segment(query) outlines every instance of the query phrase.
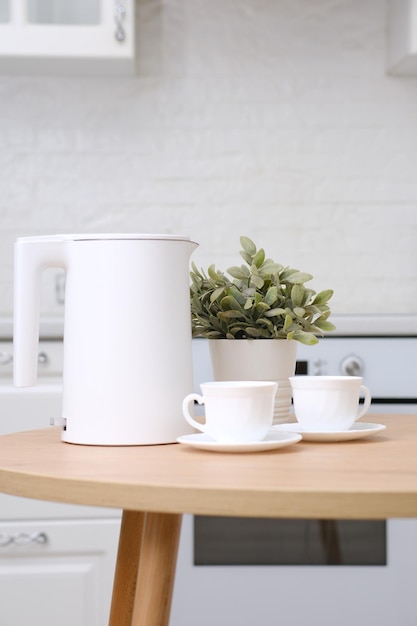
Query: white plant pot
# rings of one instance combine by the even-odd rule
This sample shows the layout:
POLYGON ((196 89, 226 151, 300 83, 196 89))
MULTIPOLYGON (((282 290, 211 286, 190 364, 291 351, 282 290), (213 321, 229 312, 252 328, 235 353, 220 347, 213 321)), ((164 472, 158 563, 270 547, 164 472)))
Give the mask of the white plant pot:
POLYGON ((269 380, 278 382, 278 388, 275 401, 274 414, 274 424, 288 422, 291 410, 291 388, 288 378, 295 374, 297 347, 297 342, 293 341, 274 339, 244 339, 238 340, 214 339, 209 341, 210 354, 214 380, 269 380))

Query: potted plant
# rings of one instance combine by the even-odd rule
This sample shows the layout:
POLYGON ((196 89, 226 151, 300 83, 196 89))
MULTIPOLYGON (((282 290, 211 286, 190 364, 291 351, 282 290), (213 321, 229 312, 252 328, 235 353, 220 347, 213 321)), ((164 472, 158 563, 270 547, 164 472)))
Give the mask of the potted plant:
POLYGON ((230 379, 277 380, 279 384, 276 400, 274 423, 288 419, 291 400, 291 391, 288 379, 295 371, 297 341, 311 346, 318 342, 318 336, 336 327, 328 320, 330 313, 328 303, 334 292, 329 289, 317 293, 304 285, 314 277, 307 273, 281 265, 266 257, 264 250, 258 248, 250 238, 243 236, 239 239, 242 247, 240 254, 246 264, 230 267, 225 274, 211 265, 206 272, 192 263, 190 294, 192 330, 193 337, 204 337, 209 339, 210 352, 214 378, 218 380, 230 379))

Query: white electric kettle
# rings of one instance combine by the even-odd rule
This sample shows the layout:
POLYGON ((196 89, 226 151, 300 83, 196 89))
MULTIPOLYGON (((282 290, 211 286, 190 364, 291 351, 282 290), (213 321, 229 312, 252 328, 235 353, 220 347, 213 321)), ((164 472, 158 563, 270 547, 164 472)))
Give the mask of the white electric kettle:
POLYGON ((18 238, 15 245, 14 350, 14 384, 19 387, 36 385, 39 330, 39 308, 41 275, 45 268, 62 266, 66 271, 64 336, 62 440, 70 443, 100 445, 128 445, 173 443, 179 435, 191 432, 182 416, 182 400, 193 388, 190 308, 189 297, 189 257, 197 245, 186 237, 170 235, 105 234, 101 235, 64 235, 18 238))

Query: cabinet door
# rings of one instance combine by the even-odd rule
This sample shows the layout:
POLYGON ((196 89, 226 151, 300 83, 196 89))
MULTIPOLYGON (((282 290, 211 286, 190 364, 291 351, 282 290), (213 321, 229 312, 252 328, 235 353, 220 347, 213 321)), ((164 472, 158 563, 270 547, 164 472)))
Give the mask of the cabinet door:
POLYGON ((120 522, 116 520, 106 520, 41 521, 26 523, 0 524, 0 624, 7 626, 23 626, 28 624, 50 626, 107 626, 109 613, 120 522))
POLYGON ((132 74, 134 70, 134 55, 135 49, 134 32, 134 0, 45 0, 0 0, 0 71, 80 74, 132 74))

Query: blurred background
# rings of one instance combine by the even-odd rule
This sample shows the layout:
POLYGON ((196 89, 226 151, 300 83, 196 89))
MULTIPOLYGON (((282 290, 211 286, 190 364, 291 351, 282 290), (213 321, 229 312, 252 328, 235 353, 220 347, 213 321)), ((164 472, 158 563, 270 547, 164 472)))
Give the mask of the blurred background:
MULTIPOLYGON (((145 232, 185 234, 200 244, 192 259, 201 267, 214 263, 222 270, 239 262, 240 234, 248 235, 276 261, 314 274, 313 289, 334 288, 332 311, 336 313, 417 313, 417 78, 390 75, 387 71, 387 4, 377 0, 135 0, 136 68, 131 76, 38 74, 3 70, 0 76, 0 316, 12 314, 13 243, 17 236, 79 232, 145 232)), ((42 314, 59 316, 63 310, 59 295, 59 270, 48 270, 44 283, 42 314)))

